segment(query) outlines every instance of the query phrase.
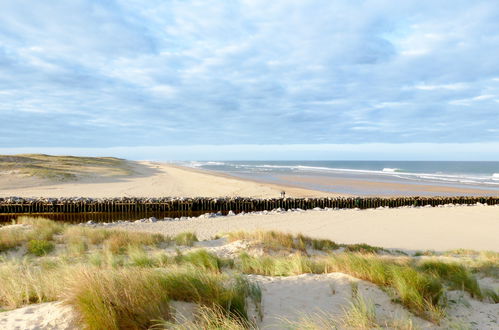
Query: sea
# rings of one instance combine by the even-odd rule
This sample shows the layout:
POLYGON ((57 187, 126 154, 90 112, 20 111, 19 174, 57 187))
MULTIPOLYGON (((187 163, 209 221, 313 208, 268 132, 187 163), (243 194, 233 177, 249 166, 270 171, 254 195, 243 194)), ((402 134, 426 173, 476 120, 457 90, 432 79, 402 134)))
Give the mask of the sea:
POLYGON ((189 161, 180 164, 194 168, 224 173, 232 176, 259 181, 336 193, 356 195, 473 195, 499 195, 499 162, 485 161, 189 161))

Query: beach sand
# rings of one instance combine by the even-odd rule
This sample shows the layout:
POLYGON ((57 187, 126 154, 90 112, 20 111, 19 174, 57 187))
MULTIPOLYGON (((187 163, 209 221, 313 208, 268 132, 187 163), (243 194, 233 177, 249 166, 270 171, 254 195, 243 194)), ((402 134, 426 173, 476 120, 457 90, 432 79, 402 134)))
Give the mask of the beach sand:
POLYGON ((362 243, 389 248, 407 250, 426 250, 445 251, 455 249, 466 249, 499 251, 497 236, 499 232, 499 206, 455 206, 449 207, 375 209, 359 210, 350 209, 340 210, 289 212, 261 214, 263 212, 232 216, 212 218, 199 217, 181 221, 161 221, 154 223, 131 223, 117 225, 123 228, 172 235, 187 231, 194 231, 200 239, 209 239, 218 234, 236 231, 275 230, 297 234, 301 233, 316 238, 330 239, 339 243, 357 244, 362 243))
POLYGON ((281 191, 285 191, 287 197, 306 197, 339 196, 337 194, 271 184, 235 178, 221 174, 207 172, 165 163, 153 162, 129 162, 134 171, 133 175, 117 177, 88 177, 82 178, 78 181, 60 182, 50 182, 32 177, 21 177, 11 173, 0 175, 0 197, 16 196, 21 197, 92 197, 96 198, 107 197, 226 197, 238 196, 245 197, 266 198, 279 197, 281 191))
POLYGON ((21 197, 91 197, 95 198, 108 197, 237 197, 272 198, 279 197, 281 191, 285 191, 287 197, 321 197, 350 196, 354 195, 387 196, 475 195, 484 196, 498 195, 499 191, 467 187, 455 187, 440 185, 406 184, 400 183, 305 175, 279 176, 275 178, 278 182, 267 182, 232 176, 224 173, 197 169, 166 163, 146 161, 137 162, 128 160, 127 166, 134 171, 132 175, 112 176, 99 174, 79 176, 77 181, 52 181, 31 176, 22 176, 13 172, 0 172, 0 197, 16 196, 21 197), (311 190, 310 187, 323 190, 311 190))
POLYGON ((292 183, 297 186, 305 186, 312 187, 326 191, 334 191, 339 193, 346 192, 357 192, 357 195, 368 196, 391 196, 395 195, 400 196, 459 196, 463 195, 472 196, 495 196, 499 195, 499 189, 491 187, 491 189, 470 187, 460 187, 448 185, 441 185, 423 184, 416 182, 412 184, 375 180, 351 179, 329 176, 299 175, 284 175, 282 176, 277 176, 278 182, 284 184, 292 183))

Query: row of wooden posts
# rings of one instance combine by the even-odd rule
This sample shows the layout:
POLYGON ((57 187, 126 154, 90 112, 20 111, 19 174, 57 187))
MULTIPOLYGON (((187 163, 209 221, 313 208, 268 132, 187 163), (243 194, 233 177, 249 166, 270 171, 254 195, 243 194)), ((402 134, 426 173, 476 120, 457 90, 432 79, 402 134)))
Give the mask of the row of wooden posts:
POLYGON ((244 198, 167 198, 147 199, 135 198, 101 199, 97 200, 89 199, 40 199, 24 199, 20 198, 0 199, 0 214, 15 213, 73 213, 96 212, 111 212, 134 213, 147 212, 200 211, 213 212, 222 211, 247 212, 269 210, 280 208, 289 209, 338 208, 358 208, 362 209, 384 207, 419 206, 424 206, 428 205, 435 206, 447 204, 474 204, 479 203, 491 205, 499 204, 499 197, 473 197, 463 196, 461 197, 392 197, 388 198, 370 197, 307 198, 278 198, 266 199, 244 198))

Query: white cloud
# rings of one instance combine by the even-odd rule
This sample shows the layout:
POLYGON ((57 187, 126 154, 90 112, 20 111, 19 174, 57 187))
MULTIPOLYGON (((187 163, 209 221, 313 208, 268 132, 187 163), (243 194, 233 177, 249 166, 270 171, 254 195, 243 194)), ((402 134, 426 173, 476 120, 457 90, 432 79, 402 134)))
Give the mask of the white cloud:
POLYGON ((495 54, 499 51, 494 32, 499 30, 499 5, 491 1, 461 2, 407 1, 403 3, 371 0, 356 2, 341 0, 311 2, 289 1, 235 1, 216 4, 206 1, 137 1, 94 2, 82 0, 49 5, 42 1, 20 0, 0 3, 0 112, 8 115, 0 124, 0 145, 41 145, 102 146, 159 144, 165 141, 172 144, 285 143, 332 143, 465 141, 490 141, 498 138, 490 129, 499 126, 496 105, 499 71, 495 54), (462 105, 479 103, 478 115, 472 121, 462 105))
POLYGON ((443 84, 437 85, 425 84, 421 84, 414 86, 415 89, 424 90, 441 90, 439 89, 448 90, 460 90, 465 89, 467 88, 467 84, 463 83, 455 83, 451 84, 443 84))

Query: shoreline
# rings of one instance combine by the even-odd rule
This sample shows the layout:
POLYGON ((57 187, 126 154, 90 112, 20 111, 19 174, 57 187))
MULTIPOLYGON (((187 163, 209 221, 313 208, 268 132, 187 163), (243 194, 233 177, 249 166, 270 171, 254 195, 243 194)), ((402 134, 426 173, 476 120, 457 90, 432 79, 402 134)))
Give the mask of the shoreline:
POLYGON ((78 181, 70 182, 51 182, 33 177, 23 178, 0 176, 0 197, 72 197, 76 196, 96 198, 115 197, 226 197, 279 198, 281 190, 286 192, 286 197, 297 198, 326 197, 402 197, 419 196, 423 197, 436 196, 499 196, 499 191, 482 189, 453 187, 442 185, 414 184, 374 181, 362 179, 357 179, 311 175, 277 175, 278 182, 260 178, 250 178, 220 171, 194 168, 174 163, 167 163, 151 161, 129 161, 130 166, 134 168, 135 174, 128 176, 101 178, 84 178, 78 181), (348 193, 357 191, 362 193, 348 193))
POLYGON ((265 184, 280 187, 287 187, 291 189, 304 189, 327 194, 333 194, 337 196, 352 197, 402 197, 421 196, 428 197, 432 196, 436 197, 441 196, 499 196, 499 190, 492 188, 488 189, 485 187, 481 188, 474 186, 467 187, 461 186, 454 186, 450 184, 434 184, 417 182, 409 183, 371 179, 355 178, 347 178, 330 174, 328 175, 298 174, 277 174, 271 179, 267 179, 260 177, 254 177, 221 171, 195 168, 183 165, 175 164, 172 165, 186 170, 201 173, 206 173, 215 176, 265 184))
POLYGON ((344 195, 312 190, 296 187, 254 181, 228 175, 211 173, 168 163, 143 161, 135 162, 129 161, 136 171, 134 175, 111 178, 85 178, 79 181, 59 182, 50 182, 32 177, 0 177, 0 197, 57 198, 76 197, 102 198, 123 197, 164 197, 241 197, 264 198, 279 198, 281 191, 285 190, 287 197, 305 198, 310 197, 339 197, 344 195), (26 186, 27 181, 30 185, 26 186))

